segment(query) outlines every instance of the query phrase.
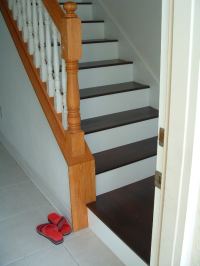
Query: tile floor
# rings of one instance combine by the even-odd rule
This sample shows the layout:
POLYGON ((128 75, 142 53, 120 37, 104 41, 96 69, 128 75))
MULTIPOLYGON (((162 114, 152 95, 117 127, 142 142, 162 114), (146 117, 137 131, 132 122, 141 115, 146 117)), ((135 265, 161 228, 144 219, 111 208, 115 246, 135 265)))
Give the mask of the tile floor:
POLYGON ((74 233, 67 237, 62 245, 55 246, 46 239, 38 235, 35 231, 35 225, 45 222, 47 214, 55 210, 29 179, 3 147, 0 143, 0 266, 10 265, 11 266, 73 266, 77 265, 84 266, 122 266, 123 264, 115 256, 89 229, 83 230, 77 233, 74 233))

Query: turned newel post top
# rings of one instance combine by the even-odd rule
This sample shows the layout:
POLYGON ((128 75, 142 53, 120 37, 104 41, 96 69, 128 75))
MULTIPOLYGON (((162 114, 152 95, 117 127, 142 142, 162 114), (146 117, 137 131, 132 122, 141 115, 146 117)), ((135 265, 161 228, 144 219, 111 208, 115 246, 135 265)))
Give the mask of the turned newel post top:
POLYGON ((66 17, 69 18, 74 18, 78 16, 76 15, 75 12, 77 9, 77 4, 75 2, 69 1, 70 2, 66 2, 64 5, 64 9, 66 13, 66 17))

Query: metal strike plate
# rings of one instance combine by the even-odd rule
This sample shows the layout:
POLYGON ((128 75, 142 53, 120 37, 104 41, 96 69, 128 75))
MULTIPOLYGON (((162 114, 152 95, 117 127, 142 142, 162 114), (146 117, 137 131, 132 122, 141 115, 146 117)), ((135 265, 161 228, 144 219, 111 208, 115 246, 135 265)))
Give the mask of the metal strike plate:
POLYGON ((164 145, 164 140, 165 130, 162 128, 160 128, 159 131, 159 144, 162 148, 164 145))
POLYGON ((162 173, 158 171, 156 171, 155 174, 155 186, 160 189, 161 189, 162 175, 162 173))

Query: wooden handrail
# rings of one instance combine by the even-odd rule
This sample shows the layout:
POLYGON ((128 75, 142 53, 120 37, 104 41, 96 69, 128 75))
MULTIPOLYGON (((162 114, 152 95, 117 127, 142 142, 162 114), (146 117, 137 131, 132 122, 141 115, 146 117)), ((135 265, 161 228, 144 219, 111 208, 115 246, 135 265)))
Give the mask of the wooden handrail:
POLYGON ((54 22, 61 35, 62 55, 66 62, 67 80, 67 92, 68 114, 68 131, 64 130, 58 115, 55 110, 52 100, 47 93, 46 83, 42 82, 40 78, 39 71, 35 66, 33 58, 29 53, 27 43, 23 42, 22 32, 20 32, 9 8, 6 0, 0 0, 0 8, 16 46, 31 82, 53 132, 68 165, 71 203, 72 220, 74 232, 88 226, 88 222, 87 209, 86 204, 96 200, 95 167, 95 163, 94 158, 84 139, 84 133, 81 129, 80 110, 80 100, 78 80, 78 62, 81 57, 82 52, 81 45, 81 20, 75 15, 76 4, 72 2, 67 2, 64 6, 66 13, 62 10, 56 0, 42 0, 47 10, 54 22))

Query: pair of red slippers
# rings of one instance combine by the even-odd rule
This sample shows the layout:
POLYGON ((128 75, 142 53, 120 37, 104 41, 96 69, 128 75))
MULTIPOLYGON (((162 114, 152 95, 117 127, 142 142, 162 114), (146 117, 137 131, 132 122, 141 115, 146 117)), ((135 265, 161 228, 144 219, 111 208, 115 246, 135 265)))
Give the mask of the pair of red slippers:
POLYGON ((69 223, 65 217, 60 215, 56 213, 51 213, 48 215, 48 219, 49 223, 39 225, 36 227, 36 231, 41 235, 48 239, 56 245, 63 243, 64 239, 63 236, 69 235, 71 232, 71 227, 69 223))

